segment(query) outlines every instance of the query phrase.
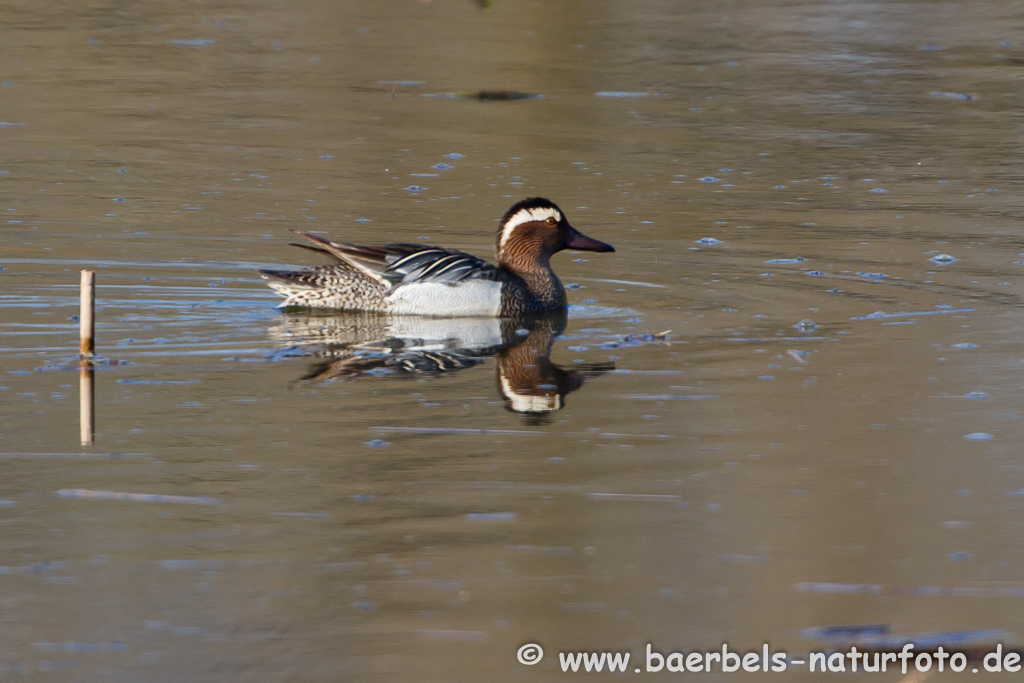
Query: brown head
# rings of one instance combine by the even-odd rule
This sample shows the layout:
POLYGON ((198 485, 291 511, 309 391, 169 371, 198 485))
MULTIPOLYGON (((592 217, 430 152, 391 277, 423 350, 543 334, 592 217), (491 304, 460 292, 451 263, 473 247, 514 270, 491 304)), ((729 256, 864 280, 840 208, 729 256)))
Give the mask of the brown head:
POLYGON ((543 197, 526 198, 513 205, 502 218, 496 239, 496 256, 498 263, 514 271, 527 271, 548 268, 550 256, 564 249, 600 252, 613 252, 614 248, 610 245, 588 237, 573 228, 557 205, 543 197))

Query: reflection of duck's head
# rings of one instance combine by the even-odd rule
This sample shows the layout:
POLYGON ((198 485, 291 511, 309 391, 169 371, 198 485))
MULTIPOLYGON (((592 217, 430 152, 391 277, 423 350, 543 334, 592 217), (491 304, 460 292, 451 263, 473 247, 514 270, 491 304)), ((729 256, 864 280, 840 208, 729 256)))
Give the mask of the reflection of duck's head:
POLYGON ((562 409, 566 395, 580 388, 586 379, 614 369, 614 363, 591 364, 572 370, 564 370, 549 359, 554 340, 564 330, 565 318, 563 314, 559 319, 551 316, 535 320, 531 328, 519 328, 519 333, 526 332, 521 342, 503 349, 496 354, 496 372, 498 388, 506 402, 506 407, 514 412, 535 416, 547 415, 562 409))

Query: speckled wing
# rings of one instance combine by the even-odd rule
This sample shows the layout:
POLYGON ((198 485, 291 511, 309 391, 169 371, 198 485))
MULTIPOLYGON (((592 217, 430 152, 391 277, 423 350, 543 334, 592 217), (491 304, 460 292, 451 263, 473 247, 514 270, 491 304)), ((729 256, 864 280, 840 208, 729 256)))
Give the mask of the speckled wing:
POLYGON ((453 284, 469 279, 500 280, 500 270, 481 258, 457 250, 413 244, 399 243, 372 247, 333 242, 313 234, 297 231, 292 231, 319 245, 319 249, 339 260, 347 263, 391 289, 404 285, 434 283, 453 284))

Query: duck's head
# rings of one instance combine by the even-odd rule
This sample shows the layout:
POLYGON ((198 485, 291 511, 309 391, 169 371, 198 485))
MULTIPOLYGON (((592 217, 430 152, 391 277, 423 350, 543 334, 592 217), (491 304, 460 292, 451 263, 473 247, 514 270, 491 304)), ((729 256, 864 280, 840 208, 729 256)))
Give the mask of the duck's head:
POLYGON ((548 199, 534 196, 518 202, 509 209, 501 220, 496 243, 496 257, 499 263, 515 270, 529 270, 535 268, 547 268, 550 256, 564 249, 599 252, 614 252, 613 246, 584 235, 572 227, 559 207, 548 199))

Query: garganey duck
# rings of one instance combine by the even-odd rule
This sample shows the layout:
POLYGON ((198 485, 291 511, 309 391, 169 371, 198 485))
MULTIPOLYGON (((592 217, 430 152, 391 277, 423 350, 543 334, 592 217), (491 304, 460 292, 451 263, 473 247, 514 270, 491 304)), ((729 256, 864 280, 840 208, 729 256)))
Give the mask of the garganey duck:
POLYGON ((564 309, 567 303, 565 289, 549 264, 551 256, 564 249, 600 252, 614 252, 613 246, 587 237, 571 226, 558 206, 549 200, 535 196, 514 204, 502 218, 495 243, 497 266, 468 253, 441 247, 402 243, 379 246, 362 246, 333 242, 313 234, 293 231, 317 245, 309 248, 333 257, 338 263, 295 271, 259 270, 269 286, 285 297, 282 307, 306 307, 448 317, 509 317, 564 309))

